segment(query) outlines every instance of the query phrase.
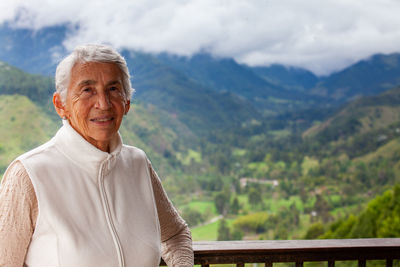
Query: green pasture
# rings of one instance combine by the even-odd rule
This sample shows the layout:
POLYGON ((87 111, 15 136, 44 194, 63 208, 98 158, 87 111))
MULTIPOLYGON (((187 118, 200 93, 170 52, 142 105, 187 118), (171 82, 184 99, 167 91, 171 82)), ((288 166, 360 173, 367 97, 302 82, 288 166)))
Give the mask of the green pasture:
MULTIPOLYGON (((292 205, 295 204, 297 209, 301 212, 305 211, 304 210, 304 205, 299 196, 292 196, 287 199, 277 198, 273 198, 263 199, 263 204, 261 204, 257 207, 254 208, 258 210, 264 210, 268 212, 274 213, 278 212, 280 208, 284 207, 288 208, 292 205)), ((242 208, 242 211, 250 211, 254 210, 254 209, 248 202, 248 196, 244 194, 242 194, 237 197, 242 208)))
MULTIPOLYGON (((218 232, 219 220, 217 220, 217 221, 197 227, 191 228, 192 237, 194 241, 213 241, 217 240, 218 232)), ((230 228, 234 219, 226 219, 227 224, 230 228)))
POLYGON ((213 201, 192 201, 186 205, 188 206, 188 207, 196 210, 203 214, 207 213, 208 212, 212 212, 210 213, 216 216, 218 215, 216 209, 215 205, 213 201))

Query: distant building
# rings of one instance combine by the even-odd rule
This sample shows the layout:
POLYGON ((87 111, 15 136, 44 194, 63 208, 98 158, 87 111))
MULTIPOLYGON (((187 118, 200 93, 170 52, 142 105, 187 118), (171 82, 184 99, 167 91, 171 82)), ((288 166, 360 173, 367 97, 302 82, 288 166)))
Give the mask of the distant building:
POLYGON ((243 177, 241 178, 240 179, 240 183, 241 187, 247 187, 245 186, 249 183, 264 184, 269 184, 275 187, 279 185, 279 181, 277 180, 260 179, 254 178, 243 177))

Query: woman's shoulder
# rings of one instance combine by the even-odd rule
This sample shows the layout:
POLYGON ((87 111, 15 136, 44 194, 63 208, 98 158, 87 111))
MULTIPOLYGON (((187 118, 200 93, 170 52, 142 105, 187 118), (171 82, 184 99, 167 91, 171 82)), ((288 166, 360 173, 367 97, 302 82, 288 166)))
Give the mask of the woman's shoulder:
POLYGON ((137 147, 123 144, 121 152, 126 155, 123 156, 127 156, 128 155, 135 158, 142 158, 147 160, 147 156, 145 152, 141 149, 137 147))
POLYGON ((142 149, 135 146, 128 145, 124 144, 122 147, 122 151, 124 151, 128 153, 134 153, 139 154, 146 155, 146 154, 142 149))
POLYGON ((34 157, 42 154, 52 148, 54 148, 54 144, 53 139, 52 139, 47 142, 31 150, 26 152, 18 157, 17 160, 22 160, 34 157))

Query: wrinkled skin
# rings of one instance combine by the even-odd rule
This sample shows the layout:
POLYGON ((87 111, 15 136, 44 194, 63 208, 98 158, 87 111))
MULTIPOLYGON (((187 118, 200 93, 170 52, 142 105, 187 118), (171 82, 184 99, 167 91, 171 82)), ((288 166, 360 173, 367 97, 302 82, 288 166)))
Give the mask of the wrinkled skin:
POLYGON ((67 94, 66 103, 62 103, 60 95, 56 92, 53 97, 53 103, 60 117, 65 117, 73 128, 84 138, 90 143, 102 151, 109 152, 110 147, 110 142, 117 133, 124 115, 129 111, 130 105, 130 101, 125 99, 122 80, 122 74, 118 67, 112 63, 90 62, 78 63, 73 66, 70 77, 67 94))

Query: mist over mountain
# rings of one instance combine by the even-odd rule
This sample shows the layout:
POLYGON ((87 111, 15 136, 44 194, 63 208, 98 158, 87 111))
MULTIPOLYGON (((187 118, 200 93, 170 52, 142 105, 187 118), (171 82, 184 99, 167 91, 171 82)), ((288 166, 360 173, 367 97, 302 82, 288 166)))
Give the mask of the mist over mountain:
MULTIPOLYGON (((172 101, 172 99, 184 95, 182 90, 188 90, 187 95, 197 99, 204 106, 207 102, 212 110, 216 103, 212 103, 212 99, 222 99, 233 104, 226 104, 228 114, 233 110, 243 110, 243 115, 235 117, 246 120, 250 117, 245 113, 254 113, 256 118, 258 113, 266 115, 276 115, 288 112, 295 112, 312 107, 336 105, 347 101, 357 96, 378 94, 399 84, 400 78, 399 54, 385 55, 378 55, 359 62, 341 71, 332 74, 326 77, 318 77, 308 70, 276 64, 264 67, 250 67, 236 62, 229 58, 215 58, 208 54, 197 54, 191 57, 186 57, 167 54, 148 54, 137 51, 122 50, 133 76, 133 84, 137 91, 138 101, 142 96, 145 101, 152 99, 153 103, 163 104, 170 111, 185 105, 193 105, 196 101, 172 101), (200 95, 209 95, 208 100, 201 99, 200 95), (159 101, 162 95, 168 95, 164 101, 159 101), (249 105, 253 106, 244 108, 239 105, 249 105), (181 81, 181 89, 176 85, 181 81)), ((6 24, 0 27, 0 59, 29 73, 33 73, 53 76, 56 64, 67 52, 62 44, 68 30, 65 26, 49 27, 36 31, 10 28, 6 24)), ((223 119, 216 115, 219 125, 223 119)), ((187 107, 182 110, 191 110, 187 107)))

